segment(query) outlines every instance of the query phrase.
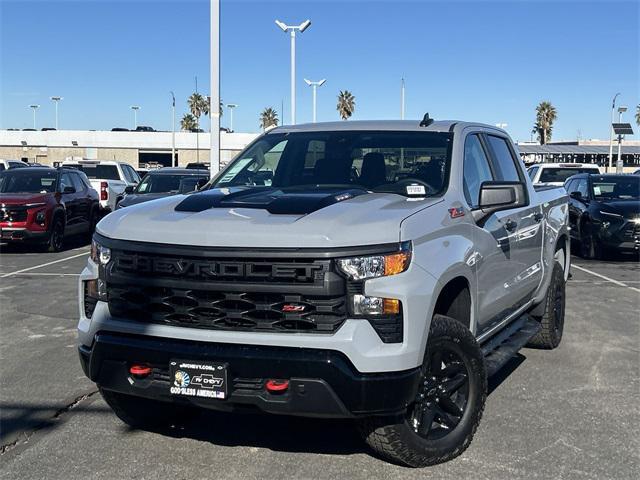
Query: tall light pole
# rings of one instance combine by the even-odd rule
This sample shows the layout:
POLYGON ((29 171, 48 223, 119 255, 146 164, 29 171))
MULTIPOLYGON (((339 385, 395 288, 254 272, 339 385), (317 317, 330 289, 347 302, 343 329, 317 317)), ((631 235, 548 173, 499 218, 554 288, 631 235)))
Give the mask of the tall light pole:
POLYGON ((405 81, 404 77, 402 77, 401 82, 401 109, 400 116, 401 120, 405 120, 405 81))
POLYGON ((232 103, 226 105, 229 110, 230 118, 230 124, 229 131, 232 132, 233 132, 233 113, 234 109, 238 107, 240 105, 236 104, 232 104, 232 103))
POLYGON ((59 101, 63 99, 63 97, 57 96, 51 96, 50 99, 54 102, 55 106, 55 129, 58 130, 58 105, 59 101))
POLYGON ((296 120, 296 92, 295 77, 296 79, 295 70, 296 66, 295 53, 295 47, 296 31, 304 32, 311 24, 311 20, 307 20, 299 25, 295 26, 286 25, 286 24, 276 19, 275 23, 285 32, 290 31, 291 47, 291 124, 295 126, 296 120))
POLYGON ((211 0, 210 9, 210 77, 211 81, 210 96, 210 117, 211 121, 210 142, 210 175, 213 179, 220 169, 220 111, 219 107, 220 103, 220 0, 211 0))
POLYGON ((36 128, 36 110, 41 106, 37 104, 33 104, 29 106, 33 111, 33 125, 34 131, 36 128))
POLYGON ((304 80, 308 85, 312 87, 313 96, 312 115, 313 123, 315 123, 317 118, 317 88, 323 85, 326 81, 326 78, 319 81, 311 81, 305 78, 304 80))
MULTIPOLYGON (((623 168, 624 166, 622 156, 622 145, 623 135, 619 133, 618 140, 618 159, 616 165, 616 173, 623 173, 623 168)), ((620 106, 618 109, 619 118, 618 116, 618 123, 622 123, 622 114, 627 111, 627 106, 620 106)))
POLYGON ((613 138, 614 134, 613 127, 615 108, 615 104, 616 100, 620 93, 615 93, 617 94, 613 97, 612 104, 611 116, 610 129, 610 135, 609 156, 609 160, 607 172, 609 172, 612 168, 613 146, 613 138))
POLYGON ((178 166, 176 161, 175 152, 175 96, 173 91, 170 91, 170 92, 172 99, 172 158, 171 165, 174 166, 178 166))
POLYGON ((134 114, 134 126, 133 130, 136 130, 138 125, 137 122, 137 113, 138 111, 141 107, 137 105, 134 105, 130 107, 133 110, 134 114))

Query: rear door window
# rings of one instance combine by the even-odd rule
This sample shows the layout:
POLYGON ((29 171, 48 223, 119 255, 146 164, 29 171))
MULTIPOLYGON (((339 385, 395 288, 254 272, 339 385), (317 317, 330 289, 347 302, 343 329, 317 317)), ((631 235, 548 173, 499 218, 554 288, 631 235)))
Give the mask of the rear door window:
POLYGON ((505 138, 492 135, 487 135, 488 142, 494 154, 494 158, 497 164, 496 167, 498 180, 507 181, 521 181, 520 174, 514 158, 505 138))
POLYGON ((70 187, 71 187, 75 188, 72 181, 71 176, 69 173, 62 173, 61 177, 60 178, 60 192, 64 192, 65 188, 70 187))

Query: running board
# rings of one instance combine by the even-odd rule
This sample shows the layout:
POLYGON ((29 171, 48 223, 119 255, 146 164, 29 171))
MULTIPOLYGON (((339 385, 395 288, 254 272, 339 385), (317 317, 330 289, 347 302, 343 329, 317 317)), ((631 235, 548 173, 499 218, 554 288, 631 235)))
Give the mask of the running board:
POLYGON ((539 331, 541 327, 540 323, 533 319, 529 315, 524 314, 496 335, 488 340, 481 348, 485 358, 485 366, 488 378, 490 377, 503 367, 520 349, 524 347, 531 338, 539 331))

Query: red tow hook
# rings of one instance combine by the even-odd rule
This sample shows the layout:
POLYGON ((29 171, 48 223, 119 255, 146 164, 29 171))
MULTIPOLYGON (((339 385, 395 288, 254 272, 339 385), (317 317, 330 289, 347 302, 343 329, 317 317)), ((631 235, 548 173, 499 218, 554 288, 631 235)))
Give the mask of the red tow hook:
POLYGON ((273 379, 268 379, 265 385, 266 390, 271 393, 284 393, 288 389, 289 385, 289 380, 273 379))
POLYGON ((130 367, 129 371, 133 376, 138 378, 142 378, 146 377, 152 373, 152 368, 148 366, 135 364, 130 367))

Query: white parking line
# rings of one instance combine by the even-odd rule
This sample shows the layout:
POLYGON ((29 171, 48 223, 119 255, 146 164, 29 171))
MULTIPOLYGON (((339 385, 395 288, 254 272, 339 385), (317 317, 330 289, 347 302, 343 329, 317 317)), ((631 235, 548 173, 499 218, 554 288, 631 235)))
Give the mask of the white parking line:
POLYGON ((577 265, 573 264, 572 263, 572 267, 600 278, 616 285, 628 288, 632 290, 640 293, 640 288, 633 287, 624 283, 610 278, 598 273, 577 265))
POLYGON ((41 268, 69 260, 83 256, 87 256, 90 252, 86 251, 85 252, 75 255, 61 259, 46 263, 27 268, 9 273, 3 274, 0 278, 4 278, 25 272, 41 268))
POLYGON ((81 274, 69 273, 46 273, 38 272, 20 273, 16 273, 18 272, 10 274, 13 276, 64 276, 79 277, 80 275, 81 274))

